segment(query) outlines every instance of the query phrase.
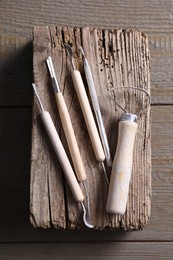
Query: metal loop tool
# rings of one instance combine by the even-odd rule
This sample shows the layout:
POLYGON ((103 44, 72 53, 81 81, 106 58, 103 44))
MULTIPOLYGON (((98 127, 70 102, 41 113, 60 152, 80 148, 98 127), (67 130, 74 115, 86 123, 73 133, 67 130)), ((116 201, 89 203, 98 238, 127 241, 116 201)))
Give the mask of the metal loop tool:
POLYGON ((135 142, 135 138, 137 131, 138 127, 137 120, 138 116, 145 111, 149 107, 150 101, 150 97, 149 93, 145 90, 141 88, 129 87, 124 87, 120 88, 112 88, 108 91, 109 95, 120 108, 124 112, 120 120, 118 128, 118 139, 115 156, 113 162, 112 168, 109 188, 106 209, 108 213, 123 215, 125 212, 128 198, 129 186, 131 178, 132 169, 133 161, 133 151, 135 142), (138 115, 130 113, 119 104, 116 100, 110 93, 112 91, 115 96, 116 89, 124 89, 122 88, 129 89, 134 89, 143 92, 148 98, 149 103, 146 107, 142 107, 137 114, 138 115))
POLYGON ((126 90, 131 89, 143 92, 147 97, 148 99, 148 105, 146 107, 142 107, 139 112, 138 112, 136 116, 138 117, 141 114, 148 109, 149 103, 150 105, 151 100, 149 92, 148 93, 145 89, 138 87, 128 87, 125 86, 116 88, 111 87, 108 91, 108 93, 110 97, 116 104, 124 113, 130 113, 118 103, 111 93, 113 92, 113 93, 115 97, 115 91, 119 90, 128 89, 126 90))

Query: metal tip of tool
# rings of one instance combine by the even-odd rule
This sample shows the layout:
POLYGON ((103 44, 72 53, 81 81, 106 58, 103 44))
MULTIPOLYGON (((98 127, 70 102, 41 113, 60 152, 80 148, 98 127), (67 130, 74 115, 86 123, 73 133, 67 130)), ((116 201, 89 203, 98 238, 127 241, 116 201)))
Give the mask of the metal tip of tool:
POLYGON ((42 111, 44 111, 44 109, 41 101, 37 91, 36 84, 34 83, 32 83, 32 86, 35 94, 37 98, 39 104, 42 111))
POLYGON ((32 83, 32 86, 34 91, 36 95, 38 95, 35 83, 32 83))
POLYGON ((64 43, 64 45, 68 54, 70 55, 70 59, 73 70, 77 70, 76 69, 73 58, 73 54, 71 46, 67 45, 69 44, 64 43))
POLYGON ((84 51, 81 45, 79 48, 79 49, 83 57, 86 58, 85 55, 84 51))
POLYGON ((88 217, 89 223, 90 221, 90 203, 88 190, 86 184, 86 180, 82 182, 85 190, 86 198, 87 207, 88 217))
POLYGON ((110 153, 107 153, 106 156, 106 162, 108 167, 112 167, 112 160, 110 156, 110 153))
POLYGON ((107 184, 109 185, 109 180, 107 174, 107 172, 105 167, 104 162, 101 162, 103 170, 107 184))
POLYGON ((83 220, 85 225, 89 228, 93 228, 94 226, 88 222, 87 217, 87 212, 85 206, 83 202, 81 202, 82 207, 83 211, 83 220))
POLYGON ((51 75, 51 78, 55 77, 54 76, 54 71, 51 57, 49 56, 46 60, 46 61, 50 75, 51 75))
POLYGON ((55 92, 56 93, 60 92, 60 88, 56 77, 55 70, 53 65, 52 58, 49 56, 46 60, 46 61, 51 78, 53 87, 53 88, 55 92))
POLYGON ((71 46, 65 43, 64 44, 64 45, 70 56, 73 56, 73 54, 71 46))
POLYGON ((86 57, 83 49, 81 45, 79 48, 79 50, 82 55, 84 63, 84 66, 88 66, 89 68, 89 65, 86 57))

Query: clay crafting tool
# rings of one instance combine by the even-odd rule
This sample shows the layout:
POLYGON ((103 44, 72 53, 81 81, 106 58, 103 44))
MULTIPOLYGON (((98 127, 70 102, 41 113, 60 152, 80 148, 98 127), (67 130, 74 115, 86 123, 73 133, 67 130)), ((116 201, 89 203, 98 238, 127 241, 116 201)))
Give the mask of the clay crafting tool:
POLYGON ((90 66, 86 57, 83 50, 82 46, 80 46, 80 50, 83 57, 84 65, 84 69, 89 91, 91 97, 92 105, 94 110, 95 116, 97 123, 98 128, 101 139, 105 154, 106 158, 106 162, 109 167, 111 167, 112 166, 112 162, 110 152, 110 150, 107 137, 106 132, 103 121, 100 109, 100 107, 97 95, 94 81, 91 70, 90 66))
POLYGON ((88 218, 90 215, 90 208, 89 197, 85 181, 86 181, 86 174, 82 160, 77 142, 73 128, 69 113, 63 96, 61 92, 60 86, 59 86, 52 60, 53 59, 49 56, 46 61, 51 78, 52 83, 55 95, 57 106, 61 120, 65 135, 70 153, 74 167, 75 171, 78 181, 82 182, 83 183, 86 195, 87 204, 88 218))
POLYGON ((50 115, 49 112, 45 111, 44 109, 36 88, 35 84, 32 84, 34 91, 41 109, 41 111, 40 116, 42 120, 53 147, 57 156, 57 157, 65 175, 67 181, 69 185, 75 200, 77 202, 81 203, 83 211, 83 220, 86 226, 90 228, 93 228, 93 224, 92 226, 87 220, 87 212, 84 203, 84 197, 81 189, 75 175, 69 160, 67 156, 65 151, 58 134, 56 130, 50 115))
MULTIPOLYGON (((123 215, 125 212, 128 198, 129 186, 132 171, 133 157, 133 150, 135 141, 135 137, 137 132, 138 127, 137 120, 137 115, 135 114, 129 113, 124 109, 114 100, 116 103, 124 112, 120 120, 118 130, 118 141, 115 155, 112 168, 110 182, 108 195, 106 209, 108 213, 123 215)), ((129 89, 135 89, 143 92, 150 98, 148 92, 140 88, 129 87, 129 89)), ((143 107, 138 114, 138 115, 145 110, 143 107)), ((120 88, 116 88, 115 91, 118 89, 120 88)))
POLYGON ((105 176, 107 183, 109 183, 109 182, 104 164, 105 156, 104 152, 100 138, 96 125, 91 109, 89 102, 84 85, 80 72, 77 70, 74 63, 72 50, 70 46, 66 44, 64 44, 70 56, 70 59, 72 67, 72 73, 71 71, 72 78, 74 85, 79 101, 82 111, 85 121, 88 131, 92 145, 96 158, 98 162, 101 162, 105 176))

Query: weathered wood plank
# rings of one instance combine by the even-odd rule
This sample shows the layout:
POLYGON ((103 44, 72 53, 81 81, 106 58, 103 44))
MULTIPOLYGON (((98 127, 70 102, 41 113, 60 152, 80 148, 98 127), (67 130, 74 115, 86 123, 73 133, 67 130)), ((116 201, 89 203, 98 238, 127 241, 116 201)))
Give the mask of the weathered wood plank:
MULTIPOLYGON (((53 226, 60 228, 60 227, 65 228, 66 227, 65 204, 62 171, 58 163, 52 147, 50 143, 46 132, 42 126, 41 119, 37 117, 39 117, 39 113, 38 104, 35 104, 33 111, 33 128, 32 135, 31 174, 31 193, 30 200, 31 222, 35 227, 41 227, 45 228, 53 226)), ((36 84, 41 87, 43 84, 48 85, 48 76, 46 82, 44 82, 45 78, 42 73, 43 71, 42 70, 38 71, 38 62, 40 67, 46 67, 46 62, 41 58, 48 55, 47 51, 50 47, 51 41, 50 37, 49 30, 47 30, 47 34, 41 35, 35 35, 34 49, 35 49, 33 65, 34 69, 36 84)), ((59 118, 57 118, 56 105, 52 106, 52 100, 54 100, 52 96, 52 91, 49 91, 49 96, 46 96, 48 92, 43 90, 43 95, 40 97, 43 101, 44 107, 46 111, 51 111, 53 121, 56 121, 56 127, 60 129, 59 118), (49 101, 46 103, 47 99, 49 101)), ((61 68, 61 61, 59 64, 59 68, 61 68)))
POLYGON ((76 231, 68 231, 51 229, 47 230, 41 229, 34 229, 29 222, 29 189, 30 157, 31 121, 31 109, 0 109, 0 125, 1 147, 3 147, 0 152, 0 167, 1 171, 0 178, 0 233, 0 242, 17 242, 70 241, 128 241, 147 241, 157 241, 169 241, 173 239, 173 224, 171 216, 173 215, 173 194, 172 183, 173 179, 172 174, 173 150, 172 138, 173 128, 173 121, 171 116, 173 112, 173 106, 153 106, 152 111, 152 200, 151 219, 145 230, 138 232, 128 232, 116 231, 112 232, 108 231, 101 232, 84 230, 76 231), (10 127, 12 123, 13 128, 10 127))
POLYGON ((159 34, 150 35, 149 38, 149 42, 151 57, 151 86, 152 104, 173 104, 173 79, 172 75, 173 59, 173 38, 172 34, 163 34, 157 33, 159 34))
MULTIPOLYGON (((20 107, 24 106, 24 107, 32 105, 32 92, 31 87, 32 77, 32 45, 30 41, 31 27, 28 36, 20 36, 4 34, 0 34, 0 53, 1 57, 0 64, 0 82, 1 86, 0 93, 0 107, 20 107), (8 95, 10 91, 11 95, 8 95)), ((173 56, 173 44, 172 35, 155 33, 149 34, 149 45, 151 56, 151 100, 152 104, 172 104, 173 96, 172 78, 173 56)))
MULTIPOLYGON (((0 93, 0 107, 23 106, 32 106, 32 93, 31 89, 32 75, 32 46, 30 42, 27 37, 10 35, 6 35, 2 34, 0 37, 0 53, 1 57, 0 64, 0 80, 1 86, 0 93), (8 93, 11 92, 11 95, 8 93)), ((149 37, 149 44, 151 55, 152 64, 151 77, 151 98, 152 104, 172 104, 173 95, 172 80, 172 69, 173 63, 172 52, 173 40, 171 35, 163 34, 151 34, 149 37)))
MULTIPOLYGON (((107 186, 100 166, 96 161, 87 132, 84 126, 84 121, 80 111, 79 105, 70 76, 69 60, 66 56, 66 52, 63 46, 64 42, 72 45, 77 66, 81 71, 82 67, 81 57, 76 51, 82 43, 85 51, 94 74, 97 91, 106 128, 111 146, 112 156, 115 152, 117 133, 117 123, 122 113, 115 105, 108 95, 108 91, 113 87, 118 89, 118 93, 114 92, 121 105, 129 111, 136 113, 140 111, 141 103, 146 107, 147 98, 138 91, 119 90, 120 87, 129 86, 145 88, 144 89, 150 92, 149 71, 149 56, 148 43, 145 35, 133 31, 111 30, 101 30, 85 28, 35 27, 34 34, 34 75, 40 96, 46 110, 50 111, 54 120, 57 114, 56 107, 52 93, 45 61, 48 55, 52 56, 63 94, 68 107, 86 170, 88 182, 88 187, 91 204, 91 220, 95 227, 100 229, 107 228, 120 228, 132 230, 144 228, 150 217, 150 205, 151 187, 150 164, 150 122, 149 110, 139 118, 139 128, 136 140, 134 156, 134 164, 128 204, 126 214, 122 217, 106 215, 107 186)), ((34 103, 33 114, 34 118, 32 142, 33 140, 32 153, 31 182, 31 209, 32 215, 37 214, 43 218, 43 207, 52 214, 58 205, 62 205, 58 212, 64 211, 63 204, 59 204, 62 194, 62 182, 57 180, 57 184, 60 190, 59 194, 51 186, 43 191, 41 187, 39 174, 42 176, 44 171, 48 174, 52 171, 52 161, 48 154, 47 143, 36 118, 38 114, 38 105, 34 103), (53 201, 57 201, 57 205, 51 205, 51 199, 48 193, 48 189, 52 190, 52 197, 53 201), (47 203, 45 203, 45 196, 47 196, 47 203), (37 203, 42 205, 39 209, 37 203), (36 204, 32 205, 34 199, 36 204)), ((81 217, 81 211, 77 208, 67 185, 66 189, 67 219, 67 226, 70 228, 76 228, 82 226, 81 217)), ((49 226, 54 225, 49 215, 44 215, 45 219, 49 226)), ((44 223, 39 217, 34 225, 44 227, 44 223)), ((41 184, 47 182, 51 177, 45 175, 41 180, 41 184)), ((59 215, 56 213, 55 222, 59 222, 59 215)), ((59 117, 55 124, 60 125, 59 117)), ((54 171, 60 171, 55 166, 54 171)), ((64 142, 64 135, 62 139, 64 142)))
POLYGON ((120 242, 98 243, 59 243, 39 244, 41 243, 31 244, 28 243, 24 244, 8 244, 0 245, 1 254, 0 259, 6 260, 7 259, 30 259, 34 260, 43 259, 49 259, 53 260, 58 258, 62 260, 71 260, 75 259, 84 260, 93 259, 97 260, 102 260, 109 259, 107 260, 120 259, 136 259, 141 260, 145 259, 150 260, 156 259, 161 260, 169 259, 172 260, 173 250, 173 242, 164 243, 158 242, 128 242, 124 243, 120 242))

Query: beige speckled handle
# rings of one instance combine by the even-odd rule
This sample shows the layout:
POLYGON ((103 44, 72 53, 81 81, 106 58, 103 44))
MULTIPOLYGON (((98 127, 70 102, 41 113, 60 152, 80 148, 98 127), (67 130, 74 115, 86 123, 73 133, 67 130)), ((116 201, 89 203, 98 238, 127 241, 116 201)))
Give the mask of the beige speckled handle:
POLYGON ((57 132, 51 118, 49 113, 47 111, 43 111, 41 114, 41 116, 42 120, 52 144, 60 164, 62 168, 68 183, 71 189, 73 195, 76 201, 76 202, 80 202, 84 200, 84 197, 75 175, 68 158, 61 142, 57 132))
POLYGON ((101 162, 105 160, 105 156, 101 142, 96 125, 91 109, 88 99, 83 82, 81 76, 80 72, 78 70, 74 70, 72 73, 72 77, 75 88, 80 104, 83 114, 86 124, 91 141, 94 151, 95 155, 97 160, 101 162))
POLYGON ((61 119, 61 120, 66 138, 69 149, 73 163, 75 169, 76 175, 79 181, 83 181, 86 180, 86 174, 82 160, 79 150, 76 138, 74 132, 73 128, 69 114, 64 98, 61 92, 55 94, 58 108, 61 119))
POLYGON ((124 121, 120 121, 119 124, 119 131, 118 142, 116 152, 114 159, 113 164, 111 175, 110 183, 107 202, 106 208, 107 212, 121 215, 125 213, 126 209, 126 206, 128 197, 129 185, 131 177, 132 168, 133 154, 134 143, 137 130, 138 126, 136 122, 124 121))

